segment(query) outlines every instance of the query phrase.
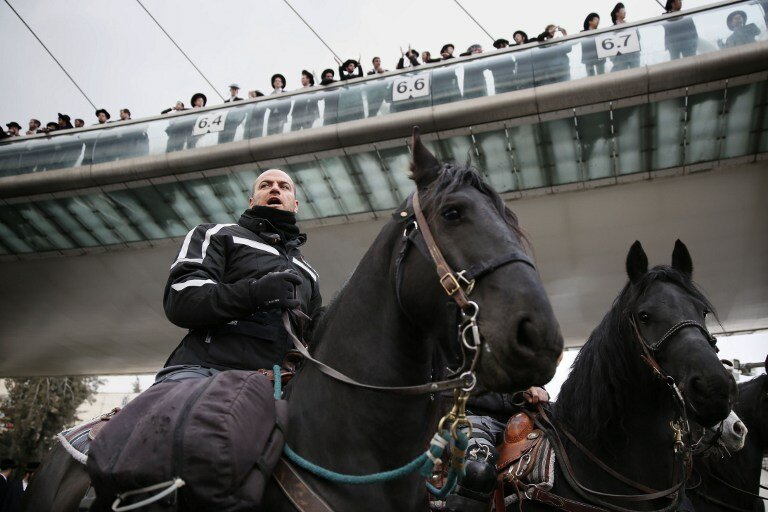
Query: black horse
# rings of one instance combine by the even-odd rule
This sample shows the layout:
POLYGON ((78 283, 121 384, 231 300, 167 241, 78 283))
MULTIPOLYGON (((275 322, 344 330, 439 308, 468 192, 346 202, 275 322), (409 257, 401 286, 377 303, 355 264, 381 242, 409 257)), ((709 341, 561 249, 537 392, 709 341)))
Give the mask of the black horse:
MULTIPOLYGON (((707 315, 714 308, 691 281, 692 263, 687 247, 678 240, 673 251, 671 266, 658 266, 648 271, 648 260, 639 241, 633 244, 628 254, 626 265, 629 281, 597 328, 592 333, 577 357, 552 412, 571 470, 563 471, 563 453, 558 453, 552 495, 613 510, 675 510, 683 493, 646 501, 627 501, 609 495, 641 495, 673 488, 685 479, 683 460, 687 449, 677 443, 678 453, 673 450, 679 435, 689 445, 685 430, 686 417, 703 426, 711 426, 727 417, 736 396, 736 383, 717 358, 714 340, 703 326, 707 315), (600 467, 586 451, 629 480, 633 485, 600 467), (586 450, 581 450, 564 432, 569 432, 586 450)), ((525 510, 552 510, 541 502, 525 500, 525 510)))
MULTIPOLYGON (((748 429, 744 448, 728 457, 723 458, 712 456, 696 459, 688 493, 697 512, 722 511, 739 511, 748 512, 765 510, 763 500, 754 496, 759 493, 763 457, 768 456, 768 377, 764 374, 755 379, 739 384, 739 399, 734 408, 748 429)), ((768 358, 766 358, 766 368, 768 368, 768 358)))
MULTIPOLYGON (((514 214, 506 208, 501 197, 486 184, 477 170, 465 166, 441 165, 422 143, 415 128, 412 146, 413 153, 412 174, 428 226, 450 267, 470 270, 483 262, 489 271, 477 280, 470 297, 478 306, 477 323, 483 340, 477 368, 478 383, 486 389, 509 392, 544 384, 553 376, 564 342, 536 269, 518 259, 503 262, 507 254, 523 254, 525 242, 514 214)), ((446 291, 453 289, 453 281, 437 274, 433 260, 419 249, 418 240, 402 255, 406 237, 419 238, 425 226, 413 226, 411 198, 399 207, 326 312, 312 339, 312 356, 366 384, 382 386, 411 386, 442 378, 448 361, 453 362, 460 343, 456 335, 458 313, 446 291)), ((288 387, 290 420, 287 435, 288 445, 303 458, 336 472, 360 475, 401 467, 424 451, 436 427, 438 399, 428 394, 409 396, 363 389, 339 382, 321 373, 315 365, 307 362, 288 387)), ((336 511, 398 511, 427 510, 427 495, 423 478, 416 474, 384 483, 360 485, 339 485, 302 472, 303 479, 336 511)), ((273 480, 266 490, 264 511, 296 510, 273 480)), ((51 510, 51 502, 29 500, 26 510, 51 510)), ((36 479, 35 487, 58 487, 61 481, 36 479)), ((68 465, 83 470, 70 460, 60 458, 47 464, 68 465)))

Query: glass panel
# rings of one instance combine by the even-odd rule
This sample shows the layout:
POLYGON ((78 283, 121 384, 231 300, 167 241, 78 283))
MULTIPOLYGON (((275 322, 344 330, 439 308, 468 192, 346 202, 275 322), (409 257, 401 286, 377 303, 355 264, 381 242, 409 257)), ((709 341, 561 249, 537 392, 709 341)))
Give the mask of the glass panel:
POLYGON ((10 226, 6 224, 8 216, 5 210, 10 208, 7 206, 0 206, 0 239, 3 245, 7 247, 11 252, 16 254, 23 253, 30 253, 36 251, 33 247, 13 231, 10 226))
POLYGON ((35 231, 39 233, 43 236, 57 249, 70 249, 75 247, 71 240, 63 235, 61 229, 50 218, 45 215, 31 203, 29 204, 21 204, 13 205, 16 211, 29 225, 34 227, 35 231))
MULTIPOLYGON (((191 227, 195 225, 191 222, 187 223, 174 210, 171 202, 165 202, 169 199, 153 186, 125 190, 125 194, 133 198, 134 201, 150 215, 159 228, 163 230, 168 237, 174 237, 185 236, 191 227)), ((166 188, 169 194, 172 192, 172 188, 166 188)))
MULTIPOLYGON (((5 225, 13 234, 3 241, 11 245, 15 245, 21 247, 27 246, 33 250, 31 252, 43 252, 57 249, 45 235, 45 233, 40 231, 26 221, 26 220, 16 209, 13 205, 0 206, 0 222, 5 225), (14 239, 20 239, 18 244, 14 239)), ((29 252, 31 251, 19 251, 22 252, 29 252)))
POLYGON ((538 134, 539 132, 538 125, 527 125, 525 126, 513 127, 509 129, 510 138, 512 142, 512 156, 514 161, 514 165, 518 172, 520 189, 533 188, 537 188, 550 185, 547 176, 546 171, 543 167, 543 156, 538 134))
POLYGON ((650 125, 653 135, 653 152, 651 158, 651 170, 655 170, 679 166, 683 164, 683 150, 682 146, 685 114, 685 98, 675 98, 655 103, 650 105, 651 120, 650 125))
POLYGON ((24 142, 22 141, 15 141, 12 143, 0 144, 0 177, 14 175, 21 173, 21 158, 22 152, 28 148, 31 141, 24 142))
POLYGON ((375 152, 349 155, 349 158, 360 171, 360 179, 364 183, 369 195, 369 199, 375 210, 384 210, 394 208, 399 204, 399 196, 397 190, 396 183, 392 182, 388 171, 384 170, 375 152))
POLYGON ((82 197, 88 203, 93 212, 98 212, 97 216, 101 222, 103 222, 116 237, 125 242, 133 242, 146 239, 129 222, 119 209, 119 206, 111 201, 107 195, 99 194, 82 197))
POLYGON ((122 241, 112 228, 105 223, 98 210, 91 206, 87 200, 88 196, 76 197, 66 198, 58 200, 71 215, 79 221, 96 239, 99 245, 111 245, 121 243, 122 241))
POLYGON ((99 137, 94 141, 90 141, 85 144, 85 160, 87 164, 89 160, 94 164, 102 163, 144 156, 149 154, 150 146, 148 134, 149 123, 139 123, 127 125, 117 126, 92 132, 99 137))
POLYGON ((645 134, 649 132, 644 123, 647 113, 647 106, 643 105, 618 110, 614 111, 614 130, 616 143, 617 163, 618 174, 629 174, 646 170, 645 159, 648 155, 645 134))
MULTIPOLYGON (((189 198, 182 186, 178 183, 167 183, 169 184, 156 185, 155 189, 160 196, 160 204, 170 206, 174 219, 179 219, 183 227, 182 234, 185 234, 196 225, 212 222, 203 216, 201 207, 189 198)), ((177 223, 168 219, 170 225, 174 225, 177 223)), ((163 214, 167 214, 170 212, 164 211, 163 214)))
POLYGON ((121 210, 130 222, 138 228, 142 234, 142 239, 153 240, 165 238, 170 236, 157 224, 137 198, 132 190, 120 190, 107 193, 112 202, 119 205, 121 210))
POLYGON ((753 135, 751 130, 759 131, 759 127, 755 126, 757 121, 759 112, 764 111, 764 105, 760 105, 758 99, 764 97, 766 83, 759 83, 730 88, 727 93, 728 106, 724 121, 725 125, 722 131, 724 138, 720 158, 727 158, 745 155, 749 154, 753 135))
POLYGON ((686 152, 686 163, 694 163, 718 159, 720 132, 722 128, 722 120, 724 91, 714 91, 709 93, 696 95, 689 98, 689 118, 687 124, 687 134, 688 146, 686 152))
MULTIPOLYGON (((381 157, 385 164, 385 168, 384 172, 388 173, 390 180, 394 185, 397 196, 398 204, 404 200, 415 190, 415 186, 412 180, 409 179, 410 171, 411 156, 407 148, 400 146, 384 150, 380 150, 381 157)), ((431 147, 431 143, 427 143, 427 147, 431 147)))
POLYGON ((58 200, 38 202, 38 206, 51 218, 56 219, 56 221, 68 235, 71 238, 76 242, 78 247, 91 247, 100 245, 100 243, 89 230, 84 227, 70 212, 66 210, 58 200))
POLYGON ((512 165, 507 147, 507 141, 503 131, 495 131, 476 135, 476 142, 479 148, 482 158, 482 166, 481 170, 485 173, 490 184, 500 193, 518 189, 517 178, 512 169, 512 165))
POLYGON ((573 41, 565 41, 548 44, 543 44, 532 49, 533 70, 535 85, 538 86, 571 80, 571 55, 575 46, 581 43, 573 41))
POLYGON ((322 170, 316 162, 304 162, 290 165, 290 169, 298 188, 306 195, 306 202, 311 203, 318 217, 327 217, 341 215, 344 213, 342 205, 335 197, 322 170))
POLYGON ((487 82, 490 86, 488 89, 488 95, 504 93, 519 89, 521 85, 517 78, 517 63, 515 56, 519 53, 524 53, 526 52, 511 53, 507 52, 496 56, 484 59, 486 63, 485 67, 488 78, 487 82))
POLYGON ((232 222, 236 214, 227 207, 225 203, 220 200, 212 187, 204 180, 195 180, 179 183, 185 190, 188 196, 202 211, 202 215, 209 223, 227 223, 232 222))
POLYGON ((350 214, 359 213, 370 210, 365 197, 367 193, 363 183, 359 181, 359 174, 355 173, 354 178, 352 175, 352 170, 348 168, 346 161, 338 157, 327 158, 318 162, 322 168, 327 179, 330 187, 332 187, 345 212, 350 214))
POLYGON ((298 95, 293 97, 293 102, 289 118, 290 131, 295 131, 304 130, 323 125, 323 116, 321 112, 325 107, 325 100, 328 95, 326 91, 318 90, 317 92, 298 95))
POLYGON ((611 111, 607 111, 582 116, 578 116, 578 132, 581 149, 581 156, 586 174, 585 179, 598 179, 613 176, 613 138, 611 132, 611 111))
POLYGON ((550 162, 541 169, 551 177, 551 185, 557 185, 575 182, 583 179, 579 170, 580 165, 578 159, 575 128, 573 119, 559 119, 541 124, 543 139, 541 143, 542 151, 545 156, 545 162, 550 162))

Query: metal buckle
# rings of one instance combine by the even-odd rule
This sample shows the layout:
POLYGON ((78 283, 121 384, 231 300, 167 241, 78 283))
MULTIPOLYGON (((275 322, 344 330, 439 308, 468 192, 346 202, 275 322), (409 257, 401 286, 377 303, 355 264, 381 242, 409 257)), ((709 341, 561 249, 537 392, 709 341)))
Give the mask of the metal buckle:
POLYGON ((467 272, 467 270, 463 270, 456 273, 459 280, 463 282, 465 286, 465 294, 470 295, 475 285, 475 279, 469 280, 463 275, 467 272))
POLYGON ((450 273, 447 273, 440 278, 440 283, 448 295, 451 296, 457 292, 462 288, 454 275, 450 273))

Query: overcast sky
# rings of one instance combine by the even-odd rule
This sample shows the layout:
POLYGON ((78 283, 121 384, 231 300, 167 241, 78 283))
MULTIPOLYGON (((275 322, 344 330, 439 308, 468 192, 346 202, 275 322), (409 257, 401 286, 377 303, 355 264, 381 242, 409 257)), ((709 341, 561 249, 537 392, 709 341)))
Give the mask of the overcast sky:
MULTIPOLYGON (((192 94, 199 91, 208 95, 209 105, 222 102, 134 0, 8 0, 54 54, 98 108, 105 108, 117 119, 119 108, 130 107, 134 118, 154 115, 181 99, 187 105, 192 94)), ((269 77, 278 71, 287 77, 287 90, 298 88, 300 72, 305 68, 319 75, 324 68, 336 66, 330 53, 282 0, 232 0, 218 3, 208 0, 141 0, 143 4, 181 46, 225 98, 228 94, 227 85, 236 81, 242 88, 241 97, 251 88, 269 92, 269 77)), ((402 46, 438 53, 444 42, 454 43, 458 54, 474 42, 492 50, 492 40, 451 0, 346 0, 288 0, 343 59, 360 57, 367 72, 372 56, 381 56, 387 70, 395 67, 402 46)), ((0 4, 0 29, 4 45, 0 90, 0 122, 16 121, 25 126, 31 117, 54 122, 58 112, 85 119, 87 125, 96 123, 93 109, 4 2, 0 4)), ((495 37, 510 38, 515 29, 525 30, 531 37, 541 32, 548 23, 557 23, 572 33, 578 32, 588 12, 595 11, 602 17, 602 26, 610 25, 610 12, 617 0, 540 0, 534 1, 460 0, 462 5, 495 37)), ((625 0, 628 22, 660 15, 662 10, 655 0, 625 0)), ((712 3, 704 0, 684 0, 686 9, 712 3)))

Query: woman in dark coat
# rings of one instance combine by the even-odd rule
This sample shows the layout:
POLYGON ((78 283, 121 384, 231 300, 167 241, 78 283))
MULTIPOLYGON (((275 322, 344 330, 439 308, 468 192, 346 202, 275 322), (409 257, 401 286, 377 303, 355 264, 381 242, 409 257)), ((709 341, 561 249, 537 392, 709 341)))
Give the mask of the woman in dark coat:
MULTIPOLYGON (((600 74, 604 74, 605 63, 603 59, 599 59, 597 54, 596 41, 592 38, 586 38, 581 42, 582 54, 582 62, 585 66, 588 76, 592 76, 600 74)), ((583 32, 597 29, 600 21, 599 15, 593 12, 586 17, 583 24, 583 32)))
MULTIPOLYGON (((270 111, 267 126, 267 135, 283 133, 284 128, 290 108, 290 101, 283 105, 282 102, 271 101, 267 103, 270 111)), ((278 72, 271 77, 271 84, 274 91, 269 95, 279 95, 283 93, 286 83, 285 77, 278 72)))

